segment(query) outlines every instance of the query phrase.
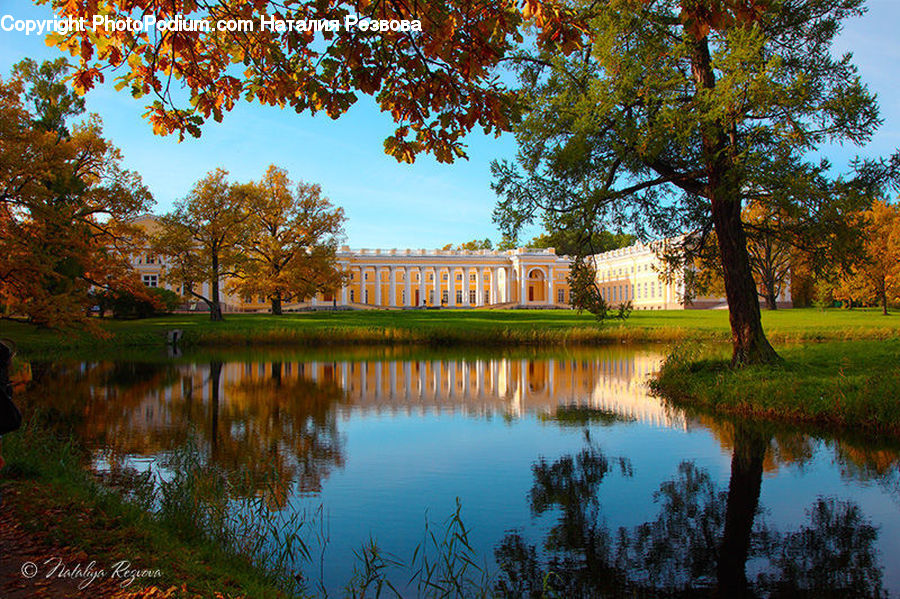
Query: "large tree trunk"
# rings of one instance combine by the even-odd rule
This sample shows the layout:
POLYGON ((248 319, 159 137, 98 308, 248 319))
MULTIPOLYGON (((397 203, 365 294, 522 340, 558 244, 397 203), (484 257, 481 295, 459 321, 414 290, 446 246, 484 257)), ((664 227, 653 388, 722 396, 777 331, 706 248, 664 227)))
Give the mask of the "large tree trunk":
POLYGON ((722 542, 719 548, 717 571, 719 597, 730 598, 750 596, 746 578, 746 563, 749 551, 753 523, 758 505, 762 480, 763 462, 769 441, 767 437, 742 425, 736 425, 734 444, 726 512, 726 519, 722 542))
MULTIPOLYGON (((768 342, 763 331, 756 285, 752 276, 746 237, 741 218, 740 181, 734 169, 731 156, 734 149, 729 146, 728 123, 720 122, 706 124, 701 136, 707 180, 705 194, 710 201, 713 221, 718 241, 721 262, 723 267, 726 296, 728 302, 733 346, 732 366, 740 366, 749 364, 779 362, 780 358, 768 342)), ((711 65, 708 42, 704 39, 691 41, 692 53, 692 72, 698 91, 715 89, 716 81, 711 65)))
POLYGON ((740 212, 741 205, 739 201, 730 199, 719 199, 714 197, 711 202, 713 219, 719 247, 720 256, 723 267, 725 288, 729 311, 733 347, 732 366, 779 362, 780 358, 767 340, 761 324, 761 315, 755 281, 752 276, 740 212))
POLYGON ((274 295, 271 298, 271 311, 273 315, 283 315, 282 300, 280 291, 276 291, 274 295))

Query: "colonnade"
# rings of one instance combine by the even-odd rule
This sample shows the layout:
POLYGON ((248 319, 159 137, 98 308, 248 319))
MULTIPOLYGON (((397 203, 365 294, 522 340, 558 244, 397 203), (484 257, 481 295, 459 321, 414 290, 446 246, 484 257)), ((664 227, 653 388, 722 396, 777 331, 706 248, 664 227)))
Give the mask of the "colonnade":
MULTIPOLYGON (((389 307, 439 306, 444 305, 451 307, 461 306, 474 307, 506 303, 516 301, 513 292, 517 275, 513 266, 462 266, 444 265, 422 266, 371 264, 343 264, 343 268, 356 276, 355 280, 341 289, 339 297, 340 305, 358 303, 389 307), (388 287, 387 298, 383 298, 382 274, 388 272, 388 287), (361 296, 350 299, 349 291, 351 286, 358 287, 361 296), (366 273, 374 273, 374 280, 367 280, 366 273), (371 283, 373 296, 365 296, 371 283), (398 303, 398 292, 403 289, 403 296, 398 303), (475 273, 474 289, 470 278, 475 273), (474 303, 470 295, 470 291, 474 291, 474 303), (403 281, 398 280, 401 273, 403 281), (445 272, 448 279, 443 279, 445 272)), ((524 297, 524 290, 518 297, 524 297)), ((522 278, 523 290, 525 282, 522 278)))

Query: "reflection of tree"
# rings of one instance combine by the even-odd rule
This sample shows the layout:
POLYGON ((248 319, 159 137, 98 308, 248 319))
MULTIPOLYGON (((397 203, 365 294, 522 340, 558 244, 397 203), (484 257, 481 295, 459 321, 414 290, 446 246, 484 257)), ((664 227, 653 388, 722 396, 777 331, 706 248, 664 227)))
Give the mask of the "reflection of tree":
POLYGON ((658 518, 630 529, 621 528, 613 535, 601 519, 600 484, 617 462, 630 475, 626 462, 607 458, 597 446, 590 444, 576 456, 566 456, 549 465, 542 460, 533 466, 532 511, 537 515, 555 509, 560 511, 558 524, 550 531, 541 551, 517 534, 508 534, 495 551, 502 572, 496 590, 505 597, 698 596, 740 597, 761 594, 817 596, 882 596, 881 573, 874 546, 878 533, 855 504, 820 498, 809 511, 809 522, 796 531, 779 534, 756 522, 764 458, 770 439, 750 427, 735 428, 731 478, 727 491, 718 489, 708 473, 690 462, 682 462, 674 479, 662 483, 654 498, 661 505, 658 518), (763 573, 748 583, 745 565, 751 557, 763 573))
MULTIPOLYGON (((334 407, 344 396, 343 390, 333 381, 315 382, 301 377, 291 378, 283 376, 283 363, 275 362, 271 364, 269 378, 244 379, 227 387, 228 402, 222 411, 216 461, 228 470, 257 471, 263 481, 274 470, 278 481, 293 482, 299 492, 317 492, 331 468, 343 465, 343 440, 338 430, 334 407)), ((284 499, 288 489, 284 488, 284 499)))
MULTIPOLYGON (((598 488, 608 473, 616 469, 625 475, 630 475, 630 464, 622 459, 610 459, 588 438, 588 446, 575 456, 565 456, 550 465, 542 459, 532 467, 535 482, 530 495, 532 512, 538 515, 553 509, 561 509, 560 521, 549 533, 544 547, 553 555, 548 572, 566 574, 553 577, 549 584, 564 596, 576 596, 579 590, 591 588, 609 590, 615 589, 625 581, 615 566, 613 556, 613 543, 608 530, 601 524, 598 488)), ((509 535, 497 552, 497 558, 507 576, 500 583, 499 591, 507 596, 534 596, 541 587, 545 574, 537 575, 539 569, 536 550, 529 546, 517 535, 509 535)))
POLYGON ((761 575, 761 583, 776 595, 784 596, 833 597, 884 597, 881 581, 882 575, 873 546, 878 536, 878 530, 865 520, 858 505, 848 502, 840 502, 830 498, 819 498, 807 511, 811 523, 780 537, 778 554, 773 557, 774 573, 761 575))
POLYGON ((725 493, 717 490, 708 472, 698 469, 692 462, 682 462, 674 479, 662 483, 653 498, 662 505, 657 521, 640 524, 630 533, 620 530, 618 554, 620 567, 630 570, 630 578, 654 589, 683 589, 689 586, 696 588, 712 587, 715 583, 718 538, 721 534, 725 519, 725 493))
MULTIPOLYGON (((297 376, 284 376, 282 362, 266 365, 269 376, 252 377, 248 365, 242 374, 240 365, 213 359, 207 367, 192 364, 111 362, 39 365, 24 401, 43 408, 51 418, 70 429, 92 450, 104 449, 112 467, 120 463, 125 456, 157 454, 184 446, 192 438, 198 439, 203 459, 229 473, 250 494, 264 489, 277 506, 283 504, 293 486, 302 492, 318 490, 331 468, 343 464, 343 440, 338 432, 334 407, 345 395, 333 381, 316 382, 297 376)), ((298 371, 303 365, 291 364, 298 371)))
POLYGON ((732 597, 745 595, 747 587, 745 568, 750 546, 751 531, 757 510, 762 480, 763 462, 769 441, 768 437, 746 426, 737 425, 734 438, 735 442, 731 465, 731 476, 729 484, 726 512, 725 526, 719 551, 718 570, 718 583, 720 595, 724 597, 732 597))

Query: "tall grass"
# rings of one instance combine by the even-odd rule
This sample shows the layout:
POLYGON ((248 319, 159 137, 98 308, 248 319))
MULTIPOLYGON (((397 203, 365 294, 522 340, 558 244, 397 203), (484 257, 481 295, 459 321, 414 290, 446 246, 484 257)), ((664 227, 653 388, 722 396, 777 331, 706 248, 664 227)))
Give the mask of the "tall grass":
POLYGON ((492 597, 493 593, 492 578, 487 564, 478 564, 478 557, 469 540, 469 532, 465 525, 461 514, 462 506, 457 497, 455 510, 442 525, 435 525, 426 516, 422 541, 416 546, 408 562, 379 548, 376 540, 371 539, 359 550, 355 552, 356 561, 353 575, 345 589, 347 596, 357 599, 387 596, 402 598, 412 596, 437 599, 492 597))
POLYGON ((290 519, 280 522, 255 516, 270 513, 253 504, 253 498, 243 507, 254 515, 252 519, 214 499, 223 497, 221 477, 202 475, 203 467, 188 453, 179 453, 182 469, 173 471, 160 482, 153 471, 141 472, 131 469, 97 473, 89 469, 92 456, 76 443, 70 433, 48 413, 30 414, 22 429, 4 437, 4 457, 8 460, 0 484, 13 492, 5 499, 4 509, 14 513, 23 528, 71 547, 77 547, 99 563, 112 563, 125 557, 142 568, 159 569, 164 577, 134 583, 152 585, 186 587, 189 593, 211 596, 220 591, 228 596, 238 591, 246 597, 278 597, 296 593, 297 585, 285 576, 283 554, 263 551, 261 539, 278 535, 271 547, 298 552, 300 545, 288 539, 296 529, 290 519), (66 514, 79 516, 59 518, 52 514, 66 514))

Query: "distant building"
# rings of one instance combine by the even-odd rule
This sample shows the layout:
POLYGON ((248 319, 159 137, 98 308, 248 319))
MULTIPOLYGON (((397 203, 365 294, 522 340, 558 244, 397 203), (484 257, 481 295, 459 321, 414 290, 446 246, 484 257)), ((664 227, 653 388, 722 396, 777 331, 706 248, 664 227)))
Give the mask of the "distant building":
MULTIPOLYGON (((557 255, 554 249, 519 248, 505 251, 489 250, 366 249, 352 250, 344 245, 337 253, 338 266, 350 275, 346 285, 333 293, 319 293, 314 297, 283 305, 286 310, 323 307, 372 308, 446 307, 451 308, 509 307, 534 308, 564 308, 569 306, 570 292, 567 279, 572 258, 557 255)), ((630 300, 635 310, 662 310, 728 307, 722 297, 701 297, 684 304, 684 276, 665 277, 662 260, 657 256, 657 244, 638 244, 592 256, 601 294, 608 304, 616 306, 630 300)), ((145 285, 152 287, 163 286, 180 294, 182 290, 178 282, 165 279, 165 262, 149 252, 135 254, 132 264, 145 285)), ((224 311, 264 311, 270 307, 266 297, 239 296, 228 291, 227 281, 221 281, 222 302, 224 311)), ((135 220, 136 224, 150 232, 156 225, 156 219, 150 214, 135 220)), ((205 309, 204 305, 195 298, 185 297, 187 309, 205 309)), ((778 300, 789 303, 790 295, 787 289, 778 300)), ((197 291, 208 297, 208 281, 197 291)))

